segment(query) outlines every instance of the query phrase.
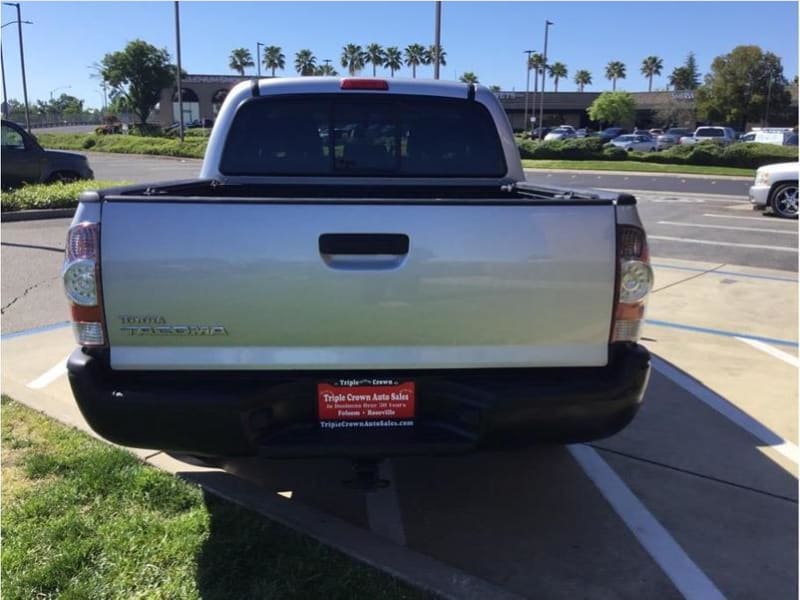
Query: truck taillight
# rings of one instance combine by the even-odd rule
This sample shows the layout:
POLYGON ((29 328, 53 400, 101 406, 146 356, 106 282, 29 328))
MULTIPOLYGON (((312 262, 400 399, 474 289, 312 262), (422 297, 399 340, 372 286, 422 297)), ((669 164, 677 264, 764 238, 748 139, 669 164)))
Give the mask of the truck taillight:
POLYGON ((645 232, 637 227, 624 225, 617 228, 618 268, 618 286, 610 339, 611 342, 628 341, 636 342, 640 339, 647 298, 652 289, 654 280, 645 232))
POLYGON ((106 342, 100 282, 100 227, 99 223, 82 222, 70 228, 67 235, 64 265, 62 275, 65 292, 70 304, 74 334, 79 345, 90 347, 104 346, 106 342))

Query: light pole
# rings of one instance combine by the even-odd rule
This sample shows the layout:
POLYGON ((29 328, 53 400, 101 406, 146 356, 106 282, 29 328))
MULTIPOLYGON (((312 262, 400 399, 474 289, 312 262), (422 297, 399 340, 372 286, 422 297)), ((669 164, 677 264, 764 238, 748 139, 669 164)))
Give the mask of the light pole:
POLYGON ((3 95, 2 110, 2 114, 4 119, 8 119, 8 107, 6 87, 5 74, 5 70, 2 49, 2 44, 0 41, 0 71, 2 71, 2 91, 3 95))
POLYGON ((71 89, 71 85, 66 85, 68 86, 60 86, 49 91, 49 95, 51 103, 52 103, 53 99, 53 93, 56 91, 66 89, 71 89))
POLYGON ((528 115, 529 98, 530 76, 530 63, 531 55, 535 50, 526 50, 522 52, 527 53, 526 64, 526 88, 525 99, 524 120, 523 127, 526 132, 529 128, 528 115))
POLYGON ((182 80, 181 57, 180 34, 180 25, 179 2, 175 0, 174 4, 175 20, 176 46, 176 60, 177 64, 176 79, 178 99, 179 117, 179 137, 182 143, 184 140, 184 119, 182 97, 182 80))
POLYGON ((544 47, 542 71, 542 82, 540 103, 539 118, 538 124, 539 128, 539 139, 542 139, 543 135, 543 119, 544 97, 545 86, 547 66, 547 57, 548 35, 549 26, 555 24, 546 19, 545 32, 544 47))
POLYGON ((773 78, 771 74, 770 76, 768 86, 768 93, 766 103, 765 116, 764 121, 764 125, 768 127, 769 125, 769 109, 771 98, 771 90, 773 82, 773 78))
POLYGON ((21 25, 24 23, 30 23, 21 19, 21 11, 19 3, 4 2, 3 4, 16 7, 17 13, 17 20, 9 23, 9 25, 15 23, 18 25, 18 31, 20 50, 21 71, 22 75, 24 104, 26 121, 26 128, 30 133, 30 120, 29 107, 27 93, 27 88, 26 75, 24 61, 24 49, 22 31, 21 25))
MULTIPOLYGON (((17 20, 7 23, 0 28, 16 23, 18 26, 18 31, 20 51, 21 71, 22 75, 24 103, 26 123, 26 128, 29 133, 30 131, 30 119, 27 92, 26 74, 25 71, 23 42, 22 29, 22 24, 33 24, 29 21, 22 21, 21 16, 20 4, 16 3, 4 2, 3 4, 16 7, 17 15, 17 20)), ((5 85, 4 88, 4 101, 6 101, 5 92, 5 85)))
POLYGON ((434 79, 437 80, 440 78, 441 42, 441 16, 442 0, 436 0, 435 5, 435 51, 436 53, 434 59, 434 79))
POLYGON ((266 45, 265 43, 257 42, 257 51, 256 55, 257 71, 257 75, 260 80, 261 77, 261 58, 260 49, 261 47, 266 45))

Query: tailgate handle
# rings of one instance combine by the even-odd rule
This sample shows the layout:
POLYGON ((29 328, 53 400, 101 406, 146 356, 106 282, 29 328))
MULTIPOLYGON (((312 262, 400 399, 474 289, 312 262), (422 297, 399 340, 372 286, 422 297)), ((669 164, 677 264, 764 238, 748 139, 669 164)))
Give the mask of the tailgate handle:
POLYGON ((409 248, 409 237, 404 234, 389 234, 383 233, 375 234, 348 233, 344 234, 322 234, 319 238, 319 250, 322 255, 387 255, 402 256, 408 254, 409 248))

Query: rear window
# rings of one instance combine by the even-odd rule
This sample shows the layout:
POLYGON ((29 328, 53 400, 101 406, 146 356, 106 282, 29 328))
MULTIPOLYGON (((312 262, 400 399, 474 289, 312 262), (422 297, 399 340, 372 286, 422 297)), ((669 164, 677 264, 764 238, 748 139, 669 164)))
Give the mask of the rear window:
POLYGON ((724 130, 720 129, 710 128, 699 128, 694 135, 697 137, 724 137, 724 130))
POLYGON ((491 115, 481 103, 467 100, 398 95, 381 97, 374 94, 348 95, 283 96, 250 100, 238 109, 225 143, 220 168, 224 175, 269 176, 309 175, 313 176, 464 177, 501 177, 507 170, 501 144, 491 115))

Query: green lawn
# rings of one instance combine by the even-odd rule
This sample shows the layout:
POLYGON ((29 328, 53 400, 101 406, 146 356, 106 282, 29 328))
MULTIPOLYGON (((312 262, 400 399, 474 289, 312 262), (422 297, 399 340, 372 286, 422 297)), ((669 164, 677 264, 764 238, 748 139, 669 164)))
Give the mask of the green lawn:
POLYGON ((104 444, 83 433, 60 424, 3 396, 2 403, 2 576, 4 600, 39 598, 161 598, 165 599, 202 598, 422 598, 428 596, 315 541, 235 505, 203 493, 201 489, 143 463, 127 451, 104 444))
POLYGON ((727 167, 718 167, 690 165, 660 164, 626 160, 622 161, 565 160, 540 160, 522 159, 523 167, 527 169, 570 170, 595 170, 625 172, 668 173, 709 175, 716 176, 725 175, 754 177, 755 173, 754 169, 727 167))

